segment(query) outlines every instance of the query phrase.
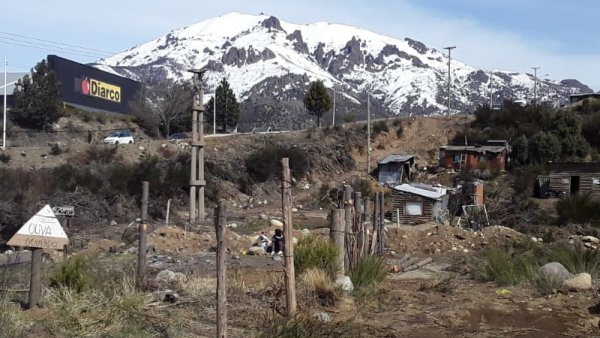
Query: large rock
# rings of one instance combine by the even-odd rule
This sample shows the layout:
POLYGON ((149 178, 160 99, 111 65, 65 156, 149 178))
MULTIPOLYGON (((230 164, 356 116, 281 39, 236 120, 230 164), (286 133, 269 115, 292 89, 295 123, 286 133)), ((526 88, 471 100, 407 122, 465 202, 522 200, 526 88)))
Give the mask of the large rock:
POLYGON ((577 291, 588 290, 592 288, 592 278, 590 274, 586 273, 581 273, 576 275, 571 278, 567 279, 562 283, 563 287, 569 290, 577 291))
POLYGON ((264 248, 259 246, 253 246, 248 249, 248 254, 251 255, 263 255, 266 253, 264 248))
POLYGON ((342 276, 337 278, 335 282, 335 286, 340 288, 343 291, 350 292, 354 290, 354 287, 350 277, 346 276, 342 276))
POLYGON ((283 223, 282 222, 278 220, 273 219, 270 221, 270 225, 272 226, 279 227, 283 227, 283 223))
POLYGON ((178 272, 174 272, 170 270, 166 269, 159 272, 154 279, 154 282, 160 286, 166 287, 171 286, 175 286, 183 284, 188 280, 185 274, 178 272))
POLYGON ((557 262, 550 262, 539 268, 539 271, 542 276, 548 280, 560 284, 566 280, 572 277, 568 270, 561 264, 557 262))
POLYGON ((598 237, 590 236, 583 236, 582 239, 583 242, 589 242, 597 244, 600 244, 600 239, 596 238, 598 237))

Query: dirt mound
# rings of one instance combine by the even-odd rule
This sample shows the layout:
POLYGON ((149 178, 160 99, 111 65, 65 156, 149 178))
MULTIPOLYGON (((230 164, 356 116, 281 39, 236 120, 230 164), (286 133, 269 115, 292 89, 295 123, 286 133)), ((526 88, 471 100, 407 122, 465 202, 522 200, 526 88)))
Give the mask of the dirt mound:
MULTIPOLYGON (((216 246, 216 234, 207 232, 200 233, 183 229, 178 227, 164 226, 157 229, 148 236, 148 245, 153 246, 157 253, 172 255, 185 255, 197 253, 203 251, 213 251, 216 246)), ((237 251, 242 248, 247 248, 249 244, 245 236, 241 236, 227 229, 225 231, 225 244, 230 251, 237 251)))
POLYGON ((472 231, 462 228, 433 223, 429 223, 414 227, 405 226, 388 228, 388 245, 391 250, 399 253, 422 254, 427 255, 458 252, 466 253, 478 250, 491 244, 496 244, 505 243, 508 241, 518 241, 527 237, 525 235, 507 227, 497 226, 493 226, 486 228, 481 232, 472 231))

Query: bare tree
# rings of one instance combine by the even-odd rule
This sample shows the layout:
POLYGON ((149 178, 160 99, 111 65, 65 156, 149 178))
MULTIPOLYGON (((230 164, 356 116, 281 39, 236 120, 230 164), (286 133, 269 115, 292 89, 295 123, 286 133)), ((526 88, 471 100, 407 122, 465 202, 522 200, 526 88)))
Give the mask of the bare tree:
POLYGON ((178 131, 186 130, 190 129, 191 117, 190 118, 193 92, 189 86, 170 80, 160 80, 145 84, 142 98, 134 108, 134 114, 144 121, 145 129, 158 129, 164 136, 168 138, 174 128, 178 131))

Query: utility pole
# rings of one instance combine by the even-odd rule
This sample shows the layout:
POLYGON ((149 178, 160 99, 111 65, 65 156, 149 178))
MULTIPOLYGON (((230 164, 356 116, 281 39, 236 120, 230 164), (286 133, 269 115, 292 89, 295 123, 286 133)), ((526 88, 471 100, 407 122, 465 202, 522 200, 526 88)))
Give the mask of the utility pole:
POLYGON ((202 76, 206 70, 192 69, 188 71, 193 72, 193 82, 194 90, 192 122, 191 162, 190 193, 190 203, 189 220, 191 225, 195 226, 197 219, 204 220, 204 195, 206 183, 204 179, 204 128, 203 85, 202 76))
POLYGON ((217 92, 215 88, 215 94, 213 102, 213 135, 216 135, 216 112, 217 96, 217 92))
POLYGON ((530 68, 534 70, 534 96, 533 105, 536 106, 537 104, 537 70, 541 68, 542 67, 532 67, 530 68))
POLYGON ((490 71, 490 101, 489 106, 490 110, 493 109, 493 71, 490 71))
POLYGON ((4 57, 4 87, 3 108, 3 138, 2 149, 5 150, 6 148, 6 133, 7 125, 6 127, 7 99, 7 68, 8 62, 6 54, 3 51, 2 53, 4 57))
POLYGON ((333 89, 333 104, 332 121, 332 126, 335 126, 335 109, 336 95, 335 86, 333 89))
POLYGON ((452 46, 450 47, 445 47, 443 48, 448 50, 448 79, 447 88, 448 94, 447 111, 447 115, 449 116, 450 115, 451 105, 451 50, 456 48, 456 46, 452 46))
POLYGON ((370 172, 370 155, 371 157, 370 150, 370 139, 371 133, 370 112, 370 92, 368 92, 367 95, 367 174, 371 173, 370 172))

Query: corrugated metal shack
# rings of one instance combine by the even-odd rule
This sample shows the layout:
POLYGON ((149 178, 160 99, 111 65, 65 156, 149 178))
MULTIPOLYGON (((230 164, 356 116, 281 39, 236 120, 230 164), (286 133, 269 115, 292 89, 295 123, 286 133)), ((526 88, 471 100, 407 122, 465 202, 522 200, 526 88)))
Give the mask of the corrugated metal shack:
POLYGON ((406 184, 407 183, 393 187, 391 196, 392 204, 392 219, 395 223, 399 218, 400 224, 415 224, 427 222, 432 220, 444 223, 449 197, 448 193, 449 188, 416 183, 406 184))
POLYGON ((378 163, 378 182, 389 185, 395 185, 412 180, 412 171, 415 161, 415 155, 401 155, 393 154, 386 157, 378 163))

